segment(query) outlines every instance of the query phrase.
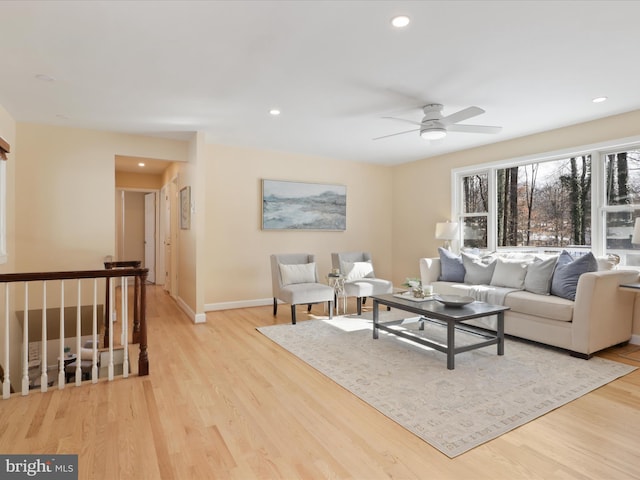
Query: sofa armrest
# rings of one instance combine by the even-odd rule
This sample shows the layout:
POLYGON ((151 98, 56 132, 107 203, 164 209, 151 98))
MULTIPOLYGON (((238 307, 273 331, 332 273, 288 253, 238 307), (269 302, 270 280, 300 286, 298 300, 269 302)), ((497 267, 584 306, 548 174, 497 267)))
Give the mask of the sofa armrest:
POLYGON ((581 275, 578 282, 574 307, 572 335, 572 351, 589 355, 605 348, 628 341, 631 337, 635 296, 633 292, 625 291, 619 288, 621 284, 638 282, 638 272, 630 270, 611 270, 607 271, 589 272, 581 275))
POLYGON ((421 258, 419 261, 421 280, 423 285, 429 285, 437 281, 440 275, 440 258, 421 258))

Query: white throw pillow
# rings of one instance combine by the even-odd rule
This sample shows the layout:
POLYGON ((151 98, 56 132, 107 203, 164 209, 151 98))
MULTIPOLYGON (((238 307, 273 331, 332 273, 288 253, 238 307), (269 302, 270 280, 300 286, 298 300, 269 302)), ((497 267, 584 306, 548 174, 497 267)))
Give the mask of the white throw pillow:
POLYGON ((304 264, 279 264, 281 277, 283 285, 286 285, 302 283, 315 283, 316 279, 315 274, 316 270, 316 266, 315 262, 304 264))
POLYGON ((342 273, 345 277, 345 280, 348 281, 358 280, 364 278, 374 278, 374 272, 373 267, 371 262, 367 261, 365 262, 341 262, 341 269, 342 273))
POLYGON ((490 284, 494 286, 519 289, 524 289, 525 279, 527 271, 527 266, 529 262, 518 260, 506 260, 502 258, 498 258, 497 263, 492 276, 490 284))
POLYGON ((534 293, 544 295, 549 295, 550 291, 553 274, 558 258, 556 255, 545 259, 539 258, 528 266, 524 286, 525 290, 534 293))
POLYGON ((461 256, 465 271, 464 282, 466 284, 479 285, 486 285, 490 283, 496 263, 495 259, 489 263, 485 263, 482 258, 475 257, 475 256, 462 253, 461 256))

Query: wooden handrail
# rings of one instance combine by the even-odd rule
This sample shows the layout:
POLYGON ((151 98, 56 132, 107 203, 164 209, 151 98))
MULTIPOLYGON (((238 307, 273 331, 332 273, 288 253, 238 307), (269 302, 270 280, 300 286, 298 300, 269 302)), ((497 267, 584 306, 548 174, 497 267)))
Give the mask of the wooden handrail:
POLYGON ((148 274, 148 269, 144 268, 124 268, 126 269, 108 270, 93 270, 71 271, 43 272, 19 273, 0 274, 0 283, 6 283, 28 281, 65 280, 70 279, 103 278, 113 278, 127 276, 142 276, 146 277, 148 274))

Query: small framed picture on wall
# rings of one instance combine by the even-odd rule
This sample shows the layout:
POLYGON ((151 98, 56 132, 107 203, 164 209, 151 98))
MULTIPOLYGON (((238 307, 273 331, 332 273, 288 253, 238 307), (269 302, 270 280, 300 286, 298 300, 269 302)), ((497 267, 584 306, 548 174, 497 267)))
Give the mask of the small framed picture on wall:
POLYGON ((186 230, 190 229, 191 211, 190 191, 190 187, 186 186, 180 190, 180 228, 186 230))

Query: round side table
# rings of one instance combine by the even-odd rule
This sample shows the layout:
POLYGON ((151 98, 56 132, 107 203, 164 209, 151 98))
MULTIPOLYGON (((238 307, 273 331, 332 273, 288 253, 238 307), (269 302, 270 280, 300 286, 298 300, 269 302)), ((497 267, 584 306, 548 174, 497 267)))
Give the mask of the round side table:
POLYGON ((331 273, 327 275, 327 281, 328 285, 334 289, 335 310, 335 314, 339 316, 339 302, 342 301, 342 309, 344 315, 346 312, 346 297, 344 285, 345 281, 345 277, 341 274, 331 273))

